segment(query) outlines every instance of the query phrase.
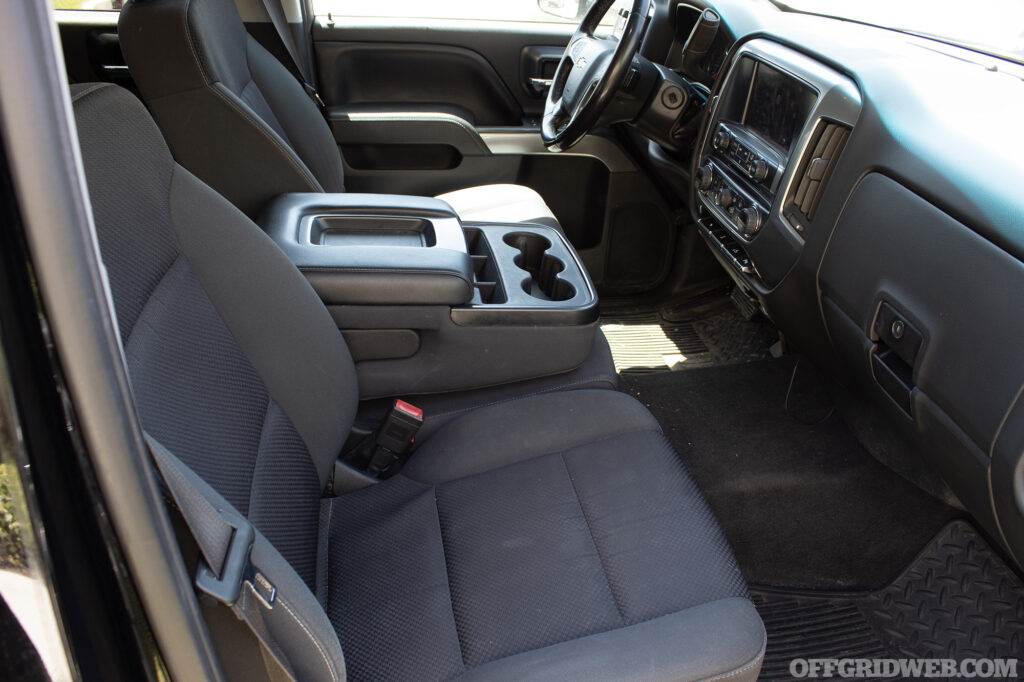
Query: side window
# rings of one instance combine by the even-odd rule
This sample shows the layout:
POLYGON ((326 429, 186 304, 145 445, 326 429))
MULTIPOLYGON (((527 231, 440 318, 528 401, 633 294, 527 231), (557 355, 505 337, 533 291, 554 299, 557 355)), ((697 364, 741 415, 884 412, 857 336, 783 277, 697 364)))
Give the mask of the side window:
MULTIPOLYGON (((377 0, 373 3, 362 0, 313 0, 314 12, 318 15, 331 15, 337 17, 349 17, 395 19, 421 19, 532 22, 578 24, 595 0, 434 0, 427 2, 420 0, 377 0)), ((628 7, 633 4, 628 0, 618 0, 602 23, 613 23, 619 6, 628 7)))
POLYGON ((55 10, 85 10, 108 11, 119 11, 126 0, 52 0, 53 5, 55 10))

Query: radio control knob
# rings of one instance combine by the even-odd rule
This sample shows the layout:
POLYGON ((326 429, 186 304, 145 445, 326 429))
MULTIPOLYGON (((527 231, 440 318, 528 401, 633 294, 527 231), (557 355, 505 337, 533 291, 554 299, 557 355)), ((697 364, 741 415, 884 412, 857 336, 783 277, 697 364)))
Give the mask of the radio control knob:
POLYGON ((711 187, 714 177, 714 171, 711 164, 706 164, 698 169, 697 174, 697 187, 701 190, 707 190, 711 187))
POLYGON ((726 130, 722 129, 715 134, 713 142, 714 147, 722 151, 726 151, 732 143, 732 135, 726 130))
POLYGON ((758 182, 761 182, 767 178, 769 169, 767 162, 762 159, 756 159, 752 165, 751 171, 751 178, 758 182))
POLYGON ((731 189, 724 187, 718 191, 716 198, 716 203, 723 208, 727 208, 732 205, 735 200, 735 196, 731 189))
POLYGON ((760 211, 754 207, 747 207, 742 209, 738 213, 738 218, 744 233, 747 237, 751 237, 758 232, 762 224, 762 217, 760 211))

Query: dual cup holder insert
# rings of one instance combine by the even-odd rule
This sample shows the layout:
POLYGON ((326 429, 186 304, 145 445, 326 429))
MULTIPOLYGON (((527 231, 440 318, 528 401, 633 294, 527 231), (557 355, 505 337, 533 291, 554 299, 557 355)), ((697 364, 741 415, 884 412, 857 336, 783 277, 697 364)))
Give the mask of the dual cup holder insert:
POLYGON ((558 257, 548 252, 553 244, 545 237, 531 232, 513 232, 503 236, 504 243, 520 252, 512 260, 516 266, 530 275, 522 281, 522 291, 535 298, 548 301, 566 301, 572 299, 577 293, 572 284, 558 276, 567 268, 565 263, 558 257))

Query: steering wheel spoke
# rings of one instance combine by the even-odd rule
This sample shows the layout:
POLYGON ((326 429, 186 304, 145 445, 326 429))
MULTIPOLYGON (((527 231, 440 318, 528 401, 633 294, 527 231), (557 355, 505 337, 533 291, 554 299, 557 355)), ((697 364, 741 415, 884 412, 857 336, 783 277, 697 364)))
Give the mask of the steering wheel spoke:
POLYGON ((555 151, 563 151, 578 143, 599 121, 602 113, 621 86, 642 39, 641 29, 649 11, 651 0, 634 0, 632 11, 618 41, 596 37, 595 31, 615 0, 596 0, 569 42, 556 71, 547 99, 541 127, 542 140, 547 147, 555 151))

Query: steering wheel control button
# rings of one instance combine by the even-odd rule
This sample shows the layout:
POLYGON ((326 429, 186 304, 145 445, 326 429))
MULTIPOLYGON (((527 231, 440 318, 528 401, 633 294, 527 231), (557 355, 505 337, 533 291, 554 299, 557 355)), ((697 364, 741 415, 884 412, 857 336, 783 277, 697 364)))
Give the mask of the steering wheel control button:
POLYGON ((668 109, 673 110, 681 107, 684 101, 684 96, 682 90, 675 86, 671 86, 664 89, 661 95, 661 102, 668 109))
POLYGON ((891 329, 891 333, 893 338, 898 341, 902 339, 904 335, 906 330, 906 326, 903 320, 897 319, 892 322, 891 329))

